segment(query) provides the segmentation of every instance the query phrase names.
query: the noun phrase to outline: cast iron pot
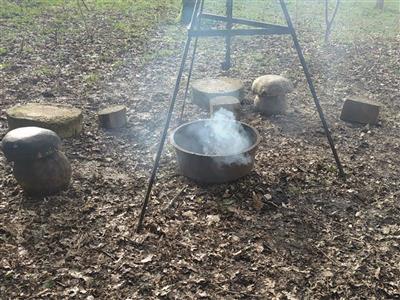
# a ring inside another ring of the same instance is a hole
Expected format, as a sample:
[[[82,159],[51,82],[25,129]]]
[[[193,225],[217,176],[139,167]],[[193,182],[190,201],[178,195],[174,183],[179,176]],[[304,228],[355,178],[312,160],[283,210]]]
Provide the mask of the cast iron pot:
[[[171,136],[171,142],[175,149],[177,159],[182,175],[201,183],[222,183],[234,181],[250,173],[254,165],[256,151],[260,140],[260,136],[257,130],[253,127],[242,122],[236,121],[226,120],[226,122],[235,122],[240,123],[250,139],[251,145],[238,153],[231,153],[227,155],[212,155],[203,153],[201,145],[193,134],[194,131],[205,126],[206,122],[213,122],[210,118],[186,123],[175,129]]]

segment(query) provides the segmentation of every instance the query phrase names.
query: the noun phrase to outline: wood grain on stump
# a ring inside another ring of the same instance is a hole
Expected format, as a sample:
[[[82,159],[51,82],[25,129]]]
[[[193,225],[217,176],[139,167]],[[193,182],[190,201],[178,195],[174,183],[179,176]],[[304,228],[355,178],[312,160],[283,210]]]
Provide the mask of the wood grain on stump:
[[[15,106],[6,111],[9,128],[14,129],[22,127],[35,126],[52,130],[59,136],[62,138],[72,137],[78,135],[82,130],[83,125],[82,124],[83,118],[81,110],[70,106],[50,104],[28,103],[29,104]]]
[[[193,82],[192,87],[192,102],[197,105],[203,108],[208,109],[210,104],[210,99],[220,96],[232,96],[237,98],[240,100],[243,94],[243,84],[240,80],[232,78],[216,78],[214,79],[210,78],[197,80]]]
[[[98,114],[100,126],[109,129],[113,129],[123,127],[125,126],[127,122],[126,111],[127,110],[125,106],[121,105],[114,105],[101,110]]]

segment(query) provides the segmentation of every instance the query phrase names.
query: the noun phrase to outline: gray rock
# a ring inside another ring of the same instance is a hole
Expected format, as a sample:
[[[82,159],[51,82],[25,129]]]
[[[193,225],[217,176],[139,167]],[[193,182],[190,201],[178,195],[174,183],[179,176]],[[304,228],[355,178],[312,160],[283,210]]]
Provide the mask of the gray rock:
[[[287,104],[286,97],[285,95],[273,96],[258,96],[258,94],[255,98],[254,103],[255,109],[264,115],[267,116],[275,115],[280,114],[285,114],[287,110]]]
[[[72,173],[70,163],[63,153],[56,151],[52,155],[36,160],[23,162],[19,161],[14,163],[14,175],[17,181],[27,194],[41,195],[43,196],[53,194],[65,189],[69,186]]]
[[[57,134],[50,130],[37,127],[22,127],[8,132],[1,142],[2,149],[6,157],[9,161],[30,161],[49,156],[56,152],[61,146],[61,141]]]
[[[275,75],[265,75],[260,77],[259,77],[253,82],[252,86],[252,90],[256,95],[264,97],[267,96],[278,96],[287,94],[293,90],[293,86],[291,82],[283,76]]]

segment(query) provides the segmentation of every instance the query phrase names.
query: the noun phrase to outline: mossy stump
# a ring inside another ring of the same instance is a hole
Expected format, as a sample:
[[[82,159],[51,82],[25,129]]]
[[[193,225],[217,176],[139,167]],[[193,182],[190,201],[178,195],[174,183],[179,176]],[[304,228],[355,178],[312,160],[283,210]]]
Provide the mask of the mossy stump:
[[[127,118],[126,113],[127,109],[125,106],[121,105],[114,105],[103,109],[98,112],[99,124],[102,127],[108,129],[113,129],[120,128],[126,126],[127,122]]]
[[[6,111],[9,129],[11,130],[22,127],[34,126],[48,129],[53,131],[62,138],[67,138],[76,136],[81,132],[83,127],[82,123],[83,119],[82,111],[76,108],[70,106],[51,104],[29,103],[24,105],[18,105],[11,108]]]
[[[224,77],[219,78],[207,78],[194,81],[192,85],[192,102],[200,107],[208,110],[210,106],[210,99],[221,96],[231,96],[236,98],[240,100],[243,96],[244,88],[243,84],[240,80],[232,78]]]

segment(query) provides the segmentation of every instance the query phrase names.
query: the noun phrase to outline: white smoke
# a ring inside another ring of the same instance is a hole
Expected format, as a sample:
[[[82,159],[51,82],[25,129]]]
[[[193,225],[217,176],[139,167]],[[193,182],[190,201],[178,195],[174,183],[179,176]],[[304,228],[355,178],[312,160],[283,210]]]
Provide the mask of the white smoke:
[[[213,116],[210,121],[206,122],[204,127],[199,128],[193,133],[199,144],[201,145],[203,154],[213,156],[219,156],[214,158],[216,163],[225,165],[228,164],[246,164],[251,162],[251,156],[242,153],[252,145],[251,138],[249,134],[243,127],[241,123],[236,121],[233,113],[221,107]]]

